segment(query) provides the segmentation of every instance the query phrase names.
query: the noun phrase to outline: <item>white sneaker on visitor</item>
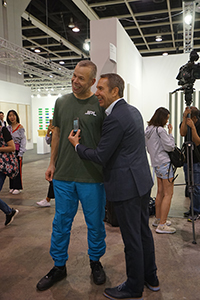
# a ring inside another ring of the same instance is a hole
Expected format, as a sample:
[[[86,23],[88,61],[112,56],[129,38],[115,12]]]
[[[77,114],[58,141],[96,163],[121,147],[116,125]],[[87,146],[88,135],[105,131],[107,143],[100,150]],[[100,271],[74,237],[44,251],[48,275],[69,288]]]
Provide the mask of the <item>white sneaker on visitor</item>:
[[[157,226],[156,233],[162,233],[160,234],[164,233],[168,234],[172,234],[176,232],[176,229],[170,226],[167,226],[166,223],[164,224],[160,224]]]
[[[13,191],[13,189],[10,189],[9,193],[12,193]]]
[[[160,219],[156,218],[155,218],[152,224],[152,226],[157,227],[159,224],[160,223]],[[167,226],[170,226],[171,225],[171,221],[167,220],[166,223]]]
[[[12,194],[16,195],[20,193],[20,190],[14,189],[12,192]]]
[[[36,202],[39,206],[44,207],[50,207],[51,206],[50,202],[49,202],[45,199],[42,200],[38,202]]]

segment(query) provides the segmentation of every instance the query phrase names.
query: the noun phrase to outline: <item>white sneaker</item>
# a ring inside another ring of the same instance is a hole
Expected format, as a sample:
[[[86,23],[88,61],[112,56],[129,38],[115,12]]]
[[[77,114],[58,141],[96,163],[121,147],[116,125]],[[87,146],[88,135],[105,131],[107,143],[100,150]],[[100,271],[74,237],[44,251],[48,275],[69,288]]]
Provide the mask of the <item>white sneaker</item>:
[[[165,224],[161,225],[163,224],[159,224],[156,230],[157,233],[164,233],[168,234],[166,233],[172,234],[176,232],[176,229],[170,226],[167,226],[166,223]]]
[[[12,194],[16,195],[20,193],[22,191],[15,189],[12,191]]]
[[[152,224],[152,226],[157,227],[159,224],[160,223],[160,219],[156,218],[155,218]],[[167,220],[166,223],[167,226],[170,226],[171,225],[171,221]]]
[[[13,191],[13,189],[10,189],[9,193],[12,193]]]
[[[50,207],[51,206],[50,202],[49,202],[45,199],[42,200],[38,202],[36,202],[39,206],[44,207]]]

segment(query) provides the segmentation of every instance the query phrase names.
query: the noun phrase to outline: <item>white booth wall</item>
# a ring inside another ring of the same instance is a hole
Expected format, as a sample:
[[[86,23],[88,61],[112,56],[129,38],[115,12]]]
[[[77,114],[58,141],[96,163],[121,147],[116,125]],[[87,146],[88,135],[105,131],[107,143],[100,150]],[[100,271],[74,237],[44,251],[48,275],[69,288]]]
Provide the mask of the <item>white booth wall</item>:
[[[125,89],[124,96],[127,101],[131,104],[136,105],[140,110],[141,102],[141,96],[142,74],[142,57],[137,49],[124,29],[119,21],[115,18],[98,20],[91,21],[90,27],[91,45],[91,49],[90,53],[91,59],[97,66],[97,81],[99,78],[101,73],[117,73],[124,79],[125,83]],[[110,43],[116,48],[116,61],[110,58]],[[93,88],[93,92],[97,89]]]

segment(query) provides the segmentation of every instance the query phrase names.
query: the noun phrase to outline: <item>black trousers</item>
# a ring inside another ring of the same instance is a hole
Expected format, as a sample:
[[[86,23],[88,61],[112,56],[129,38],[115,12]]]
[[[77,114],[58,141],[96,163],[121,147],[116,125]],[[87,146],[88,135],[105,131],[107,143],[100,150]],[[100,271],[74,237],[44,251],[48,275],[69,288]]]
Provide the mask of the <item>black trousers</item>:
[[[20,160],[18,154],[19,151],[15,150],[18,161],[19,171],[18,175],[15,178],[11,179],[10,177],[9,181],[9,185],[10,189],[15,189],[19,190],[23,189],[22,178],[22,166],[23,158],[22,156]]]
[[[136,197],[128,200],[122,201],[115,201],[114,204],[115,210],[125,247],[125,258],[126,262],[127,284],[130,289],[135,292],[142,293],[144,286],[144,280],[149,281],[156,277],[156,272],[157,268],[155,262],[155,258],[154,243],[151,231],[149,227],[149,214],[148,205],[150,197],[150,192],[142,197]]]
[[[47,197],[51,199],[54,199],[55,197],[53,187],[53,183],[51,180],[49,183],[49,187]]]

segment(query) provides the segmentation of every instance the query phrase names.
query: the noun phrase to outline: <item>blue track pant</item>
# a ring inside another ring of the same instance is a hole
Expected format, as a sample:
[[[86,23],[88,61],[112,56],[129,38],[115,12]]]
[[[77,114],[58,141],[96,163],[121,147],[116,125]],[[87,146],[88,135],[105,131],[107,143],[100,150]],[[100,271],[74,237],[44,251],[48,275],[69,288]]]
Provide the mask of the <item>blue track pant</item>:
[[[106,247],[105,240],[105,229],[103,220],[105,216],[105,208],[106,200],[104,186],[102,183],[83,183],[63,181],[53,179],[53,184],[55,196],[56,210],[53,222],[53,229],[52,233],[50,253],[54,261],[56,266],[64,266],[68,258],[68,247],[69,245],[71,228],[73,220],[77,212],[79,201],[81,202],[88,230],[88,254],[91,260],[97,261],[100,257],[104,255]]]

